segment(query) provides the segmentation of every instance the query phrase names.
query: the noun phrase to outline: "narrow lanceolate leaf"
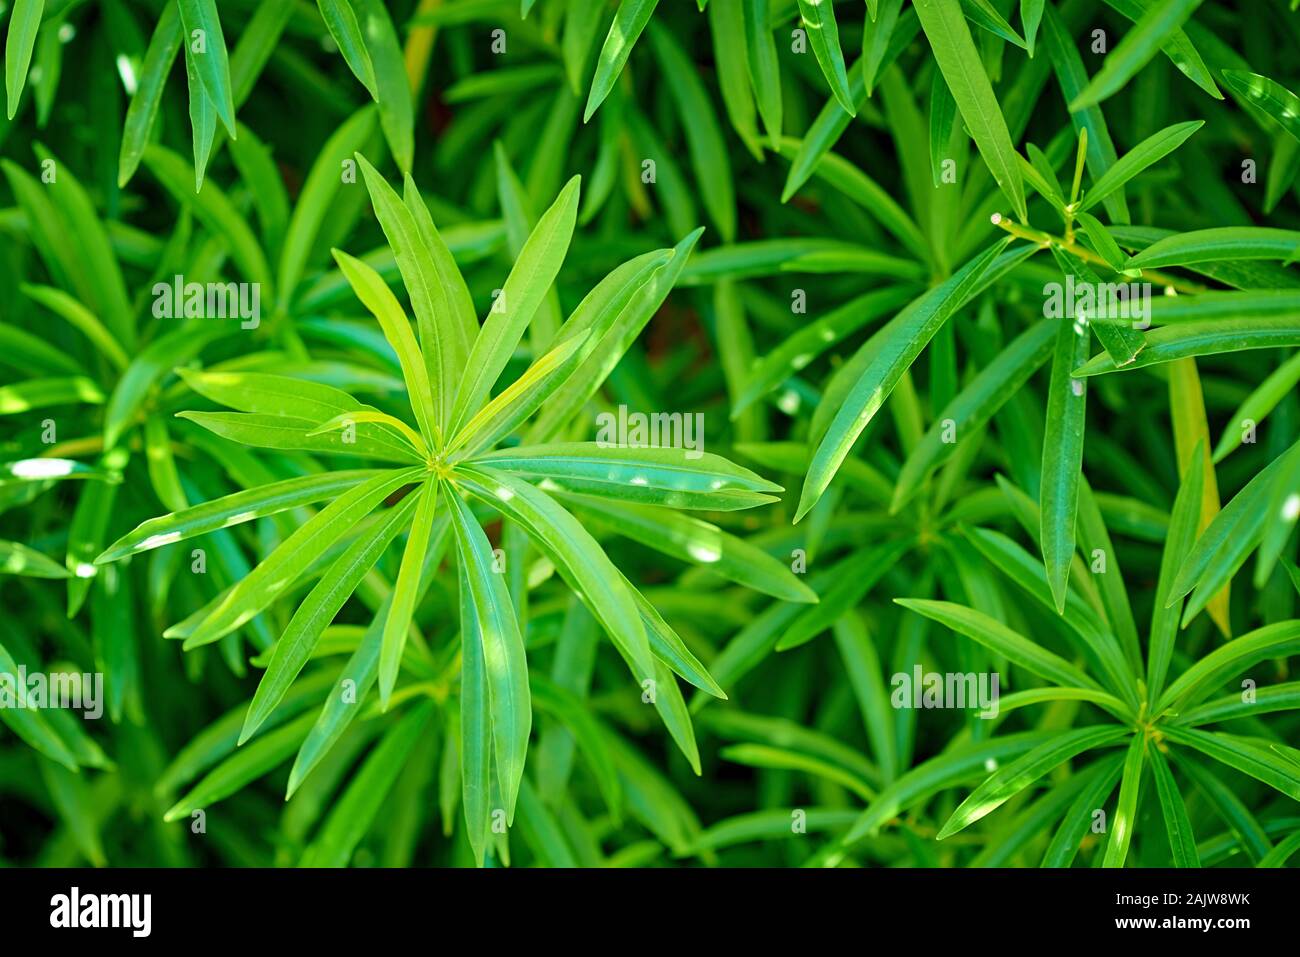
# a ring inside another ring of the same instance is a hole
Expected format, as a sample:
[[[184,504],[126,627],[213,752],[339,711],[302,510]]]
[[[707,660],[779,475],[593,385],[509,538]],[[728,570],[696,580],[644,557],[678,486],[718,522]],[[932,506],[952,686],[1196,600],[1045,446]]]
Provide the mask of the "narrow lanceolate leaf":
[[[1128,268],[1152,268],[1238,260],[1273,260],[1286,261],[1300,244],[1300,231],[1255,227],[1219,227],[1180,233],[1158,241],[1132,256],[1126,264]]]
[[[350,0],[318,0],[318,6],[328,31],[355,77],[365,86],[371,97],[377,100],[379,96],[373,68],[366,43]]]
[[[431,731],[432,717],[439,707],[435,701],[426,701],[413,707],[387,731],[381,741],[370,753],[331,810],[328,818],[315,839],[304,853],[300,867],[342,867],[347,865],[356,847],[370,829],[407,763],[408,757],[420,739]]]
[[[905,305],[915,294],[915,287],[901,285],[865,293],[832,310],[793,334],[755,364],[741,393],[732,404],[731,418],[735,420],[754,402],[797,374],[822,353],[847,337],[867,323]]]
[[[649,21],[659,0],[621,0],[612,24],[600,51],[583,118],[584,123],[588,121],[611,91],[618,80],[634,45]]]
[[[988,814],[1033,783],[1066,761],[1087,751],[1112,745],[1131,733],[1128,729],[1113,725],[1101,725],[1063,732],[997,771],[966,798],[950,816],[936,836],[941,840],[955,834]]]
[[[1184,614],[1184,626],[1210,602],[1210,597],[1225,588],[1270,524],[1283,524],[1286,520],[1283,515],[1273,513],[1272,498],[1278,479],[1291,479],[1300,443],[1297,443],[1256,474],[1246,486],[1219,512],[1216,492],[1212,509],[1207,506],[1202,515],[1201,534],[1184,561],[1166,599],[1166,604],[1172,604],[1195,588]],[[1221,609],[1211,608],[1211,613],[1219,623]]]
[[[319,235],[336,203],[340,189],[350,188],[340,182],[339,169],[374,138],[377,111],[373,105],[367,105],[345,120],[321,147],[298,196],[287,231],[277,270],[278,308],[286,311],[309,263]]]
[[[1178,868],[1197,868],[1201,866],[1195,838],[1185,804],[1168,764],[1157,745],[1150,748],[1148,753],[1174,864]]]
[[[1222,71],[1223,83],[1233,91],[1255,105],[1278,122],[1288,134],[1300,141],[1300,97],[1278,83],[1266,77],[1243,70],[1228,69]]]
[[[1064,610],[1071,563],[1074,557],[1077,512],[1086,416],[1086,385],[1080,380],[1071,378],[1070,373],[1087,359],[1089,339],[1086,326],[1066,318],[1058,319],[1048,394],[1040,489],[1040,539],[1048,580],[1058,613]]]
[[[218,119],[214,106],[203,85],[197,61],[198,55],[187,44],[184,51],[190,123],[192,132],[192,151],[196,193],[202,189],[206,168],[214,145]]]
[[[1084,839],[1088,834],[1094,820],[1094,811],[1103,808],[1120,777],[1125,754],[1112,754],[1097,761],[1085,772],[1090,778],[1064,816],[1044,855],[1040,866],[1044,868],[1057,868],[1070,867]]]
[[[1073,288],[1092,291],[1096,294],[1063,314],[1062,320],[1090,326],[1109,356],[1119,368],[1132,363],[1145,346],[1144,337],[1135,327],[1132,309],[1119,306],[1114,301],[1100,302],[1102,292],[1106,287],[1094,271],[1081,259],[1067,250],[1053,245],[1052,251],[1053,257]],[[1081,358],[1086,358],[1086,350]]]
[[[381,474],[380,470],[355,470],[351,471],[333,471],[293,478],[236,493],[144,522],[112,544],[94,560],[96,564],[109,563],[130,555],[287,510],[297,508],[336,496],[357,485]]]
[[[908,456],[897,478],[890,510],[895,513],[918,492],[931,472],[949,458],[957,448],[957,443],[944,438],[951,432],[953,439],[976,434],[1052,354],[1057,329],[1053,320],[1043,320],[1019,336],[991,362],[936,416],[936,420]]]
[[[412,623],[422,570],[432,534],[437,501],[438,485],[435,477],[430,474],[413,494],[420,497],[407,541],[393,592],[392,602],[384,628],[379,663],[378,682],[381,707],[387,709],[397,680],[408,631]]]
[[[5,49],[5,65],[8,120],[13,120],[20,100],[45,7],[44,0],[15,0],[9,21]]]
[[[1146,346],[1133,362],[1123,367],[1125,371],[1201,356],[1210,356],[1246,350],[1300,346],[1300,327],[1293,318],[1240,321],[1209,321],[1168,326],[1145,333]],[[1073,371],[1075,377],[1086,377],[1114,372],[1120,369],[1108,354],[1099,354]]]
[[[156,26],[137,77],[137,87],[127,111],[119,159],[118,185],[123,188],[131,178],[138,166],[151,134],[167,79],[183,40],[178,5],[167,2]]]
[[[1027,216],[1021,173],[1008,129],[968,28],[958,0],[918,0],[915,8],[939,66],[965,123],[991,173],[1022,222]]]
[[[473,345],[465,369],[460,372],[460,383],[450,419],[449,434],[455,434],[484,403],[497,379],[510,358],[555,278],[566,255],[576,221],[580,178],[575,176],[568,182],[551,207],[539,220],[520,253]]]
[[[1157,715],[1171,708],[1179,712],[1203,699],[1222,686],[1224,682],[1263,661],[1295,655],[1300,647],[1300,620],[1289,620],[1266,625],[1220,646],[1196,662],[1173,682],[1160,697],[1152,712]]]
[[[271,659],[250,704],[239,739],[239,745],[250,739],[277,707],[309,659],[325,629],[409,520],[419,497],[412,494],[388,511],[378,529],[372,533],[360,536],[333,562],[298,608],[286,629],[273,647]]]
[[[424,354],[424,363],[415,362],[420,352],[402,317],[405,344],[399,354],[402,358],[405,376],[420,375],[407,364],[423,365],[429,398],[412,397],[417,407],[424,402],[425,410],[420,419],[435,447],[441,446],[456,381],[464,373],[463,369],[452,370],[449,366],[453,353],[448,343],[459,334],[454,325],[456,317],[446,309],[447,298],[433,252],[422,236],[416,217],[372,165],[358,154],[357,158],[362,169],[375,211],[395,256],[415,312]],[[385,313],[390,313],[395,300],[391,293],[383,295],[384,283],[374,274],[367,284],[374,301],[386,303]],[[401,333],[395,323],[392,331]]]
[[[1190,466],[1196,447],[1209,447],[1209,433],[1206,408],[1196,364],[1192,359],[1185,359],[1172,364],[1169,371],[1169,400],[1178,463],[1181,472]],[[1204,532],[1219,512],[1220,504],[1217,479],[1213,464],[1202,455],[1204,473],[1198,530]],[[1224,636],[1230,636],[1229,591],[1226,586],[1214,599],[1210,614]],[[1166,599],[1167,605],[1184,595],[1179,581],[1175,580]]]
[[[215,641],[252,619],[294,583],[300,574],[330,545],[349,531],[387,497],[402,486],[418,479],[421,470],[413,468],[383,472],[371,479],[346,491],[295,531],[248,575],[232,588],[199,625],[185,637],[186,647],[194,647]]]
[[[895,598],[895,602],[974,640],[1007,659],[1044,679],[1066,687],[1083,687],[1094,690],[1099,688],[1098,684],[1063,658],[1043,648],[982,612],[945,601]]]
[[[178,0],[188,48],[193,54],[195,66],[200,80],[220,119],[232,139],[236,137],[235,112],[227,51],[215,0]]]
[[[1136,824],[1140,786],[1145,764],[1146,746],[1146,735],[1138,734],[1133,736],[1126,756],[1122,774],[1119,797],[1115,813],[1110,823],[1110,833],[1102,863],[1102,867],[1123,867]]]
[[[770,19],[770,5],[767,0],[741,0],[743,6],[744,28],[750,76],[754,91],[757,108],[765,130],[775,147],[782,133],[783,106],[778,57]]]
[[[942,183],[944,162],[951,158],[949,153],[956,113],[956,103],[941,73],[936,71],[932,78],[929,108],[930,119],[929,140],[932,184],[937,190]]]
[[[1035,52],[1035,42],[1037,33],[1043,14],[1045,0],[1020,0],[1020,14],[1028,55],[1032,58]]]
[[[426,441],[436,447],[441,444],[440,419],[426,365],[409,322],[400,304],[380,275],[365,263],[335,248],[334,258],[358,297],[380,323],[386,338],[398,356],[412,406]]]
[[[1260,423],[1288,395],[1300,384],[1300,352],[1285,361],[1266,378],[1241,404],[1233,414],[1228,417],[1222,435],[1214,450],[1213,461],[1217,464],[1240,446],[1248,433],[1241,423]],[[1300,319],[1300,303],[1293,302],[1299,297],[1287,294],[1283,297],[1291,302]],[[1163,297],[1173,299],[1182,297]]]
[[[850,89],[842,51],[840,47],[838,29],[832,4],[826,0],[798,0],[799,11],[813,52],[833,94],[843,108],[851,115],[857,114],[853,95]]]
[[[817,595],[784,564],[757,547],[703,520],[651,507],[564,493],[564,500],[570,502],[584,514],[614,532],[684,561],[696,563],[721,576],[786,601],[817,602]]]
[[[7,574],[52,579],[68,578],[72,574],[59,563],[36,550],[17,542],[0,540],[0,574]]]
[[[1213,733],[1195,729],[1171,727],[1165,732],[1170,740],[1191,748],[1270,786],[1295,801],[1300,801],[1300,765],[1277,753],[1250,740],[1219,732]]]
[[[1163,688],[1178,631],[1181,606],[1169,601],[1176,577],[1195,541],[1201,525],[1203,490],[1207,475],[1204,442],[1197,440],[1184,468],[1180,469],[1182,480],[1172,509],[1160,565],[1149,640],[1147,680],[1149,700],[1158,700]]]
[[[819,500],[864,429],[881,407],[899,381],[926,345],[956,310],[961,307],[980,286],[981,280],[1010,240],[1005,238],[973,260],[947,281],[917,299],[888,323],[878,335],[878,346],[849,388],[818,446],[805,479],[795,520],[802,518]],[[830,402],[829,392],[822,403]]]
[[[374,74],[375,93],[382,127],[391,152],[400,170],[408,174],[413,163],[414,145],[414,108],[411,87],[406,74],[402,50],[389,13],[381,0],[356,0],[355,11]]]
[[[1202,0],[1156,0],[1124,35],[1118,45],[1106,55],[1101,68],[1088,85],[1070,104],[1070,110],[1077,111],[1095,105],[1117,92],[1144,66],[1153,58],[1163,45],[1175,35],[1199,5]]]
[[[594,443],[561,443],[503,449],[478,456],[474,462],[541,481],[543,487],[643,504],[727,511],[751,507],[773,501],[782,488],[715,454],[672,448],[624,448]]]
[[[498,779],[503,787],[508,820],[512,819],[522,776],[532,717],[524,643],[503,575],[496,570],[497,561],[491,544],[467,506],[453,489],[444,489],[451,515],[451,525],[456,538],[461,569],[461,587],[470,590],[468,601],[462,596],[461,607],[473,609],[471,620],[462,620],[462,640],[480,642],[489,695],[489,707]]]
[[[1126,154],[1094,181],[1092,188],[1086,191],[1079,209],[1090,209],[1144,170],[1175,150],[1193,134],[1204,125],[1204,121],[1198,120],[1171,125],[1150,136]]]
[[[734,242],[736,231],[736,210],[732,172],[727,150],[715,117],[715,111],[691,61],[668,30],[651,25],[650,37],[667,85],[675,100],[681,116],[691,162],[702,200],[724,243]]]
[[[639,681],[655,674],[655,662],[634,600],[615,567],[588,531],[548,495],[521,479],[493,469],[467,465],[457,467],[455,474],[457,484],[525,528],[533,542],[552,563],[605,628],[611,639],[637,668]]]

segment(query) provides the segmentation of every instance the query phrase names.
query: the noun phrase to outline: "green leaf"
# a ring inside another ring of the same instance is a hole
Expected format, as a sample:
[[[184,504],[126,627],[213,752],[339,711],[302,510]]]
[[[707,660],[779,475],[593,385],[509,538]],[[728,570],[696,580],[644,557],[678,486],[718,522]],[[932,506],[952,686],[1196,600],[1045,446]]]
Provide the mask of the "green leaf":
[[[411,708],[398,722],[391,726],[352,778],[346,789],[338,799],[316,838],[304,853],[300,867],[346,867],[356,847],[370,830],[418,740],[429,731],[438,704],[428,701]]]
[[[1064,659],[1012,630],[984,613],[945,601],[897,598],[895,602],[972,639],[1043,679],[1069,687],[1084,687],[1095,690],[1100,686]]]
[[[350,0],[318,0],[318,6],[328,31],[355,77],[364,85],[373,99],[379,100],[376,78],[367,47]]]
[[[1259,108],[1278,122],[1288,134],[1300,141],[1300,97],[1271,79],[1245,70],[1226,69],[1221,72],[1222,80],[1228,88]]]
[[[824,0],[798,0],[799,11],[815,56],[833,94],[843,108],[851,115],[856,115],[855,100],[850,90],[842,52],[840,48],[838,31],[832,3]]]
[[[1036,34],[1043,15],[1044,4],[1045,0],[1020,0],[1019,8],[1026,45],[1027,52],[1030,57],[1034,57]]]
[[[817,602],[817,596],[786,565],[755,546],[703,520],[648,506],[578,495],[559,493],[583,514],[615,533],[629,538],[683,561],[697,564],[722,577],[784,600],[798,602]]]
[[[1160,752],[1159,745],[1150,749],[1149,756],[1163,818],[1175,867],[1184,868],[1200,868],[1201,864],[1194,833],[1184,801],[1166,761]]]
[[[302,279],[321,230],[334,207],[342,187],[340,169],[371,141],[375,132],[376,107],[367,106],[353,114],[326,140],[310,170],[299,194],[288,227],[276,274],[279,298],[277,305],[280,310],[287,310]]]
[[[204,87],[199,72],[199,54],[192,52],[190,44],[186,44],[184,50],[190,120],[192,132],[192,146],[194,161],[195,193],[201,190],[207,165],[214,145],[217,122],[216,110]]]
[[[397,299],[377,272],[363,262],[335,248],[333,256],[358,297],[379,322],[389,343],[397,354],[415,414],[426,442],[435,449],[441,445],[440,416],[424,359],[405,313]]]
[[[952,456],[958,444],[944,440],[950,424],[954,435],[973,435],[986,425],[1004,404],[1043,364],[1052,352],[1052,343],[1057,333],[1052,320],[1044,320],[1031,327],[1012,342],[992,361],[936,416],[935,421],[907,457],[895,483],[890,512],[894,515],[919,491],[930,474]]]
[[[146,147],[143,158],[144,165],[180,203],[190,207],[208,230],[223,237],[229,243],[231,258],[247,281],[261,284],[261,295],[269,301],[271,297],[270,269],[264,254],[247,223],[226,196],[208,180],[197,193],[191,188],[194,177],[193,172],[179,156],[153,143]]]
[[[332,563],[298,608],[272,650],[272,655],[247,711],[238,742],[241,746],[252,737],[278,707],[310,658],[323,632],[410,519],[419,496],[410,495],[386,513],[378,528],[372,533],[360,536]]]
[[[1222,322],[1210,321],[1163,327],[1146,333],[1146,346],[1133,362],[1123,367],[1125,371],[1198,356],[1215,355],[1246,350],[1300,346],[1300,330],[1291,319],[1260,319],[1241,322]],[[1119,370],[1109,355],[1101,354],[1079,366],[1071,374],[1076,377],[1086,377],[1113,372]]]
[[[1276,480],[1288,474],[1296,466],[1298,443],[1262,470],[1222,509],[1204,529],[1182,564],[1166,598],[1169,606],[1196,588],[1182,616],[1184,627],[1229,582],[1249,552],[1259,541],[1271,512],[1271,494]],[[1285,522],[1285,516],[1273,512],[1273,523]]]
[[[741,0],[743,6],[744,28],[750,77],[759,114],[766,132],[774,147],[778,144],[782,132],[783,102],[777,54],[770,16],[770,3],[766,0]]]
[[[576,221],[580,178],[575,176],[566,185],[551,207],[542,216],[525,244],[471,349],[450,417],[449,432],[454,435],[483,404],[501,372],[505,367],[563,263]]]
[[[654,659],[634,600],[620,575],[590,533],[549,496],[513,475],[486,468],[460,465],[455,469],[455,483],[525,529],[536,546],[548,557],[570,586],[582,596],[592,614],[602,623],[610,637],[636,667],[639,681],[655,674]]]
[[[1149,700],[1157,701],[1163,688],[1177,636],[1181,605],[1169,603],[1176,575],[1196,540],[1201,519],[1203,492],[1206,474],[1204,459],[1204,442],[1199,440],[1184,471],[1170,517],[1169,528],[1162,554],[1149,638],[1147,681]]]
[[[1188,705],[1194,704],[1221,686],[1224,681],[1263,661],[1295,654],[1300,650],[1300,621],[1293,620],[1264,625],[1217,648],[1198,660],[1165,689],[1152,710],[1156,715],[1172,709],[1178,713]]]
[[[782,488],[716,454],[673,448],[623,448],[584,442],[515,447],[480,455],[471,462],[528,477],[565,491],[651,505],[729,511],[769,503]]]
[[[118,186],[125,187],[137,169],[155,123],[167,77],[171,70],[183,39],[178,5],[167,2],[157,23],[137,76],[137,86],[127,111],[119,159]]]
[[[862,432],[924,347],[955,311],[973,296],[998,255],[1010,241],[1004,238],[974,259],[945,282],[913,301],[878,333],[874,353],[868,354],[863,369],[852,368],[858,378],[849,381],[848,391],[818,445],[803,486],[795,522],[801,519],[819,500]],[[823,404],[832,401],[829,393],[823,397]]]
[[[1216,465],[1242,444],[1244,432],[1241,423],[1249,421],[1258,424],[1300,383],[1300,352],[1285,361],[1242,401],[1233,414],[1228,417],[1222,434],[1214,450],[1213,461]],[[1294,296],[1284,295],[1283,299],[1294,301]],[[1254,293],[1246,294],[1253,298]]]
[[[1118,160],[1100,176],[1095,178],[1092,188],[1085,193],[1079,208],[1084,211],[1090,209],[1144,170],[1175,150],[1205,124],[1199,120],[1171,125],[1148,137]]]
[[[315,717],[308,713],[278,728],[226,759],[209,773],[165,813],[164,822],[174,822],[190,816],[194,810],[206,809],[239,791],[250,782],[260,777],[279,765],[292,755],[308,732]]]
[[[209,344],[238,331],[239,325],[233,321],[227,324],[211,322],[180,328],[160,336],[136,356],[119,380],[108,402],[104,418],[104,447],[110,449],[118,443],[149,396],[175,367],[190,360]]]
[[[1213,733],[1187,728],[1168,727],[1165,732],[1171,741],[1194,749],[1224,764],[1234,768],[1276,789],[1294,800],[1300,800],[1300,765],[1288,760],[1274,752],[1245,739],[1219,732]]]
[[[238,582],[185,639],[186,648],[192,648],[215,641],[244,624],[262,611],[291,586],[324,549],[344,535],[393,492],[418,478],[420,469],[408,468],[383,472],[347,490],[296,530],[242,580]]]
[[[5,63],[7,102],[7,115],[10,122],[14,119],[25,83],[37,35],[43,16],[45,4],[44,0],[15,0],[9,22],[5,48]]]
[[[649,36],[663,75],[681,116],[692,168],[702,200],[724,243],[734,242],[736,235],[736,207],[731,166],[721,132],[714,118],[715,110],[691,62],[668,30],[652,25]],[[822,5],[829,12],[829,4]],[[814,52],[818,48],[814,39]],[[843,72],[842,59],[839,68]]]
[[[1287,260],[1300,242],[1300,231],[1253,227],[1220,227],[1180,233],[1158,241],[1132,256],[1126,264],[1128,268],[1150,268],[1213,262],[1220,260]]]
[[[222,123],[232,139],[236,137],[235,112],[227,51],[215,0],[178,0],[185,37],[186,49],[192,52],[198,76]]]
[[[1123,867],[1131,843],[1136,821],[1141,780],[1143,775],[1146,751],[1146,739],[1143,734],[1133,735],[1124,763],[1116,811],[1110,823],[1109,837],[1101,867]]]
[[[583,122],[587,122],[609,94],[619,77],[634,45],[649,21],[659,0],[621,0],[613,22],[601,48],[584,113]]]
[[[942,840],[960,831],[980,819],[1066,761],[1085,752],[1117,743],[1130,734],[1128,729],[1112,725],[1100,725],[1061,732],[1045,743],[995,772],[966,798],[950,816],[937,835],[937,839]]]
[[[1027,218],[1021,173],[1008,129],[957,0],[918,0],[914,5],[941,71],[967,127],[992,175],[1021,221]]]
[[[1122,771],[1125,755],[1112,755],[1098,760],[1085,772],[1089,777],[1089,781],[1082,789],[1065,814],[1043,858],[1040,866],[1044,868],[1063,868],[1071,865],[1085,836],[1093,822],[1093,812],[1103,806],[1119,780]]]
[[[1039,745],[1056,737],[1053,732],[1031,732],[999,736],[992,740],[960,745],[913,768],[879,793],[842,840],[843,846],[849,846],[867,837],[877,834],[881,826],[936,793],[962,783],[972,777],[986,773],[990,762],[998,764],[1024,754]]]
[[[414,155],[414,104],[401,46],[388,11],[380,0],[355,0],[357,18],[374,74],[374,96],[377,101],[381,125],[390,150],[402,173],[410,173]]]
[[[833,584],[819,595],[818,603],[804,612],[789,627],[776,644],[776,651],[784,651],[804,644],[831,627],[860,603],[866,594],[915,544],[912,540],[885,542],[863,548],[849,555],[838,568],[863,569],[861,573],[837,575]]]
[[[1074,97],[1069,107],[1072,112],[1094,106],[1118,91],[1176,34],[1200,4],[1201,0],[1155,0],[1124,35],[1119,44],[1105,56],[1101,68],[1084,90]]]
[[[487,681],[492,738],[495,745],[497,776],[504,790],[508,822],[513,819],[521,781],[532,720],[528,673],[524,644],[503,577],[496,569],[497,561],[490,542],[459,495],[450,489],[444,489],[451,513],[451,525],[457,541],[461,572],[460,584],[470,594],[461,598],[462,620],[461,624],[462,642],[479,642]]]
[[[378,679],[381,708],[387,710],[397,680],[408,632],[413,622],[422,569],[433,536],[438,487],[436,477],[429,473],[422,486],[411,494],[419,496],[419,501],[405,547],[383,633],[380,653]]]

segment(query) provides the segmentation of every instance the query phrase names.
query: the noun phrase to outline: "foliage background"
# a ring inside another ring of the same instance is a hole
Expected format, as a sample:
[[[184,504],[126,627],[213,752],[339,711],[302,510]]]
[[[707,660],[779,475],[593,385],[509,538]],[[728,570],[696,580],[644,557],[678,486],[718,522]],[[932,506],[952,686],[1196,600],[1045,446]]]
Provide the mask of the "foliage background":
[[[113,562],[94,559],[144,520],[278,479],[355,466],[326,452],[248,450],[174,414],[212,406],[192,372],[270,373],[333,385],[410,422],[402,365],[331,259],[331,248],[364,258],[407,301],[362,174],[339,183],[339,169],[359,151],[395,186],[408,168],[485,318],[532,226],[576,173],[582,177],[572,245],[500,384],[520,376],[587,292],[621,263],[705,230],[666,297],[592,399],[562,424],[566,437],[589,442],[600,409],[703,412],[706,448],[784,486],[777,501],[737,511],[651,513],[638,532],[620,500],[579,517],[727,695],[725,702],[689,687],[670,733],[556,570],[487,509],[474,514],[510,558],[508,581],[526,645],[534,715],[517,813],[507,835],[488,838],[487,863],[521,865],[890,866],[1284,864],[1300,843],[1299,689],[1286,660],[1299,650],[1294,496],[1300,495],[1300,278],[1296,271],[1300,17],[1287,2],[850,2],[524,0],[321,3],[221,0],[215,50],[229,48],[227,72],[186,51],[158,66],[168,33],[219,15],[211,2],[52,0],[7,4],[7,120],[0,120],[0,461],[68,460],[66,476],[10,464],[0,482],[2,663],[105,673],[106,717],[0,712],[0,861],[32,865],[473,865],[462,800],[460,610],[456,560],[434,563],[390,710],[363,698],[357,717],[285,801],[294,756],[405,563],[399,543],[342,609],[266,730],[236,745],[271,649],[309,589],[296,587],[216,643],[188,650],[162,634],[254,569],[311,511],[298,509]],[[1155,263],[1155,330],[1134,340],[1100,325],[1080,342],[1043,323],[1043,284],[1094,270],[1108,278],[1166,234],[1183,234]],[[221,336],[152,315],[153,282],[174,275],[264,282],[261,326]],[[998,671],[1019,705],[992,723],[965,712],[892,709],[889,678],[918,664],[931,671]],[[1140,348],[1132,368],[1088,378],[1087,410],[1058,401],[1074,368],[1102,366]],[[1127,173],[1087,219],[1063,208],[1117,167]],[[336,21],[348,9],[361,25],[365,58]],[[960,411],[955,447],[935,438],[950,408]],[[206,544],[208,572],[191,575],[189,546]],[[1257,683],[1259,701],[1241,701],[1241,679]]]

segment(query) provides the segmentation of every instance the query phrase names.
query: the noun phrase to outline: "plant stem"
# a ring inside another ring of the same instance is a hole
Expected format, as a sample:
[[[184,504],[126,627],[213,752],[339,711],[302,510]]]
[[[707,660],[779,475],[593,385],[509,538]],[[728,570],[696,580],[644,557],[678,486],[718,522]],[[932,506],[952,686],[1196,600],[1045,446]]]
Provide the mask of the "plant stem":
[[[1074,242],[1072,238],[1059,237],[1016,222],[995,212],[992,218],[993,224],[1015,236],[1040,245],[1044,248],[1049,248],[1054,245],[1067,251],[1088,262],[1099,265],[1110,271],[1110,265],[1100,256],[1089,249]],[[1154,283],[1172,288],[1181,293],[1196,294],[1206,292],[1205,287],[1152,269],[1147,269],[1142,273]]]

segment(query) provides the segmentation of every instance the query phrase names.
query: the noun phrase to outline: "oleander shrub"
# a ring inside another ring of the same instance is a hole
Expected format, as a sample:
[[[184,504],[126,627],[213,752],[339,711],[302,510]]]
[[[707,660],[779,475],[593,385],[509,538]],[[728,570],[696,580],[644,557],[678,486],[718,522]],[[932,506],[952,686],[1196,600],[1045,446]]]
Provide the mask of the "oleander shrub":
[[[1286,866],[1300,848],[1300,618],[1300,179],[1300,11],[1288,0],[393,0],[9,0],[0,156],[0,863],[24,865],[305,866]]]

